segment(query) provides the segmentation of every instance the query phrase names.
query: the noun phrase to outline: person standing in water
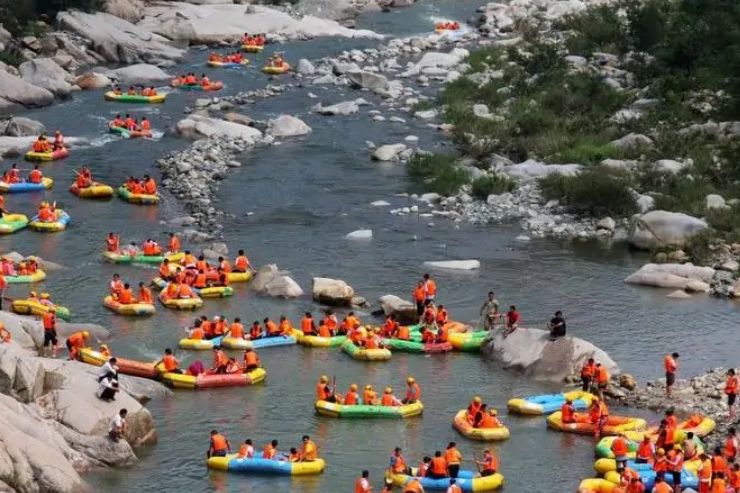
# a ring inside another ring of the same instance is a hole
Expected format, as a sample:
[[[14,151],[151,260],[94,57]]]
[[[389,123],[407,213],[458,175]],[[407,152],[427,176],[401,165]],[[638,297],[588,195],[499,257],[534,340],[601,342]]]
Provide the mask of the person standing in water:
[[[484,302],[480,310],[480,316],[483,317],[483,322],[484,330],[488,331],[492,330],[495,326],[496,321],[500,316],[498,311],[499,307],[499,302],[495,297],[495,293],[489,290],[487,298]]]

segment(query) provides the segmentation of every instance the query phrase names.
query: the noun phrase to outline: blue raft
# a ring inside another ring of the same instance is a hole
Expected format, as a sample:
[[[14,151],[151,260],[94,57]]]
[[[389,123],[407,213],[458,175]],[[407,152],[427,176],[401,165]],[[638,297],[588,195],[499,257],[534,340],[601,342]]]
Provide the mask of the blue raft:
[[[587,392],[577,390],[573,392],[553,394],[532,396],[524,398],[517,398],[509,400],[507,404],[509,411],[513,413],[528,415],[541,415],[550,414],[561,410],[561,406],[567,401],[565,400],[570,398],[576,410],[584,410],[589,407],[594,396]]]
[[[631,460],[627,462],[627,467],[633,469],[639,474],[642,481],[646,488],[646,491],[651,491],[655,483],[656,474],[652,469],[652,464],[638,464]],[[681,472],[681,485],[682,489],[689,488],[698,489],[698,476],[684,468]],[[612,471],[605,474],[604,478],[609,481],[614,482],[619,480],[619,476],[616,471]],[[665,473],[665,480],[669,485],[673,485],[672,473]]]
[[[290,462],[286,460],[278,460],[262,459],[262,453],[255,453],[260,457],[250,458],[238,459],[235,454],[230,454],[224,457],[212,457],[206,460],[208,468],[238,473],[253,474],[299,475],[316,474],[320,474],[325,469],[325,463],[323,459],[318,459],[308,462]],[[279,453],[278,458],[286,459],[286,455]]]
[[[227,337],[223,338],[221,345],[226,348],[238,350],[254,349],[258,349],[298,344],[297,343],[297,338],[293,336],[280,335],[275,337],[264,337],[254,340],[248,340],[240,338]]]

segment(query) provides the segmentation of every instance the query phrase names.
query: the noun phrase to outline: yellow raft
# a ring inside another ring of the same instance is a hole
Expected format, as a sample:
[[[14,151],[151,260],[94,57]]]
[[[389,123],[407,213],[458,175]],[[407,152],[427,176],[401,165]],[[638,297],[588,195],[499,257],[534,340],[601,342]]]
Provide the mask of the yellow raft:
[[[215,347],[216,343],[221,340],[221,336],[217,339],[196,339],[184,338],[179,341],[179,347],[184,350],[203,351],[211,350]]]
[[[640,418],[615,416],[610,415],[607,420],[601,431],[601,435],[615,435],[622,432],[644,430],[647,424],[645,420]],[[593,434],[596,428],[595,424],[588,422],[562,423],[562,413],[558,411],[547,417],[547,423],[548,427],[559,431],[584,434]]]
[[[262,52],[264,49],[264,45],[242,44],[241,46],[241,50],[245,52],[251,53],[255,53]]]
[[[602,478],[589,478],[583,480],[580,484],[578,490],[579,492],[584,491],[596,493],[611,493],[619,485]]]
[[[81,188],[75,183],[72,184],[69,189],[71,193],[81,198],[88,198],[92,199],[103,198],[111,198],[114,192],[111,186],[98,182],[93,182],[91,186]]]
[[[604,475],[612,471],[616,472],[617,468],[616,462],[614,459],[602,458],[595,461],[593,466],[595,471],[600,475]],[[697,455],[695,458],[684,462],[684,469],[696,475],[701,465],[701,461]]]
[[[253,275],[251,271],[243,272],[235,272],[233,271],[228,273],[228,279],[230,283],[234,283],[247,282],[252,279]]]
[[[42,316],[53,308],[55,309],[57,317],[63,320],[69,320],[71,316],[69,309],[66,307],[59,305],[48,306],[41,303],[24,299],[17,299],[12,302],[11,308],[14,313],[26,315],[27,314],[38,316]]]
[[[198,389],[240,387],[250,386],[265,380],[267,375],[265,368],[258,368],[247,373],[229,374],[205,374],[194,376],[185,374],[169,373],[163,373],[161,377],[164,383],[174,388],[193,390]]]
[[[163,291],[159,296],[159,300],[166,308],[178,310],[194,310],[203,306],[203,302],[202,298],[198,297],[194,298],[176,298],[164,299],[162,295]]]
[[[123,304],[119,302],[109,295],[104,298],[103,302],[103,306],[117,314],[127,316],[144,316],[153,315],[155,312],[155,306],[152,304],[141,303]]]
[[[164,103],[166,98],[166,94],[159,94],[152,96],[147,96],[139,95],[117,94],[113,91],[109,91],[105,93],[104,98],[106,101],[110,101],[130,103],[136,103],[151,104]]]
[[[497,428],[474,428],[467,419],[467,411],[464,409],[458,412],[453,418],[452,425],[455,429],[468,439],[479,441],[496,441],[505,440],[510,437],[510,431],[505,425]]]
[[[387,361],[391,359],[391,351],[386,348],[381,348],[367,349],[357,346],[347,339],[341,346],[342,351],[351,356],[353,359],[361,361]]]
[[[283,67],[269,66],[265,66],[261,69],[263,73],[271,75],[278,75],[288,73],[291,69],[289,64],[285,63]]]

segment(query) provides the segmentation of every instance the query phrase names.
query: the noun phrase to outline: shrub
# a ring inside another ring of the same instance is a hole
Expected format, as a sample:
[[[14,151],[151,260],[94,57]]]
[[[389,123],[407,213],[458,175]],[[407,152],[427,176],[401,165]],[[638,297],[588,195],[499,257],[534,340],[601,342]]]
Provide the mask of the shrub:
[[[486,200],[489,195],[494,194],[501,194],[507,192],[511,192],[516,188],[516,184],[506,175],[496,173],[479,177],[473,180],[471,184],[472,188],[472,195],[482,200]]]
[[[608,142],[599,141],[597,138],[589,138],[588,137],[574,143],[573,145],[554,154],[553,159],[560,163],[574,163],[587,165],[590,164],[597,164],[606,159],[619,157],[620,153],[618,149],[613,146]]]
[[[555,199],[566,205],[571,212],[597,217],[610,216],[625,217],[637,212],[637,206],[629,186],[629,181],[627,177],[604,169],[591,169],[572,176],[567,176],[552,174],[540,180],[539,185],[544,197],[550,200]]]
[[[458,166],[454,156],[446,154],[415,154],[407,164],[407,174],[412,181],[411,191],[424,191],[435,192],[447,196],[456,194],[462,186],[470,182],[470,173],[465,169]]]

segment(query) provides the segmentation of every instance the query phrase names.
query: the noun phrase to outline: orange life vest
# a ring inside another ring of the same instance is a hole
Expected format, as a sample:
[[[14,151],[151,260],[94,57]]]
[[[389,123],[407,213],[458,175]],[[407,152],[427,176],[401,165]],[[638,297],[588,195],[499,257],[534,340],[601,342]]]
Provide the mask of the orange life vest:
[[[216,434],[211,437],[213,450],[216,451],[224,451],[228,448],[226,439],[222,435]]]

